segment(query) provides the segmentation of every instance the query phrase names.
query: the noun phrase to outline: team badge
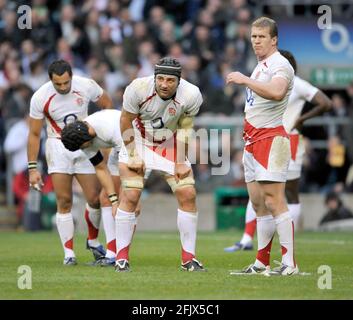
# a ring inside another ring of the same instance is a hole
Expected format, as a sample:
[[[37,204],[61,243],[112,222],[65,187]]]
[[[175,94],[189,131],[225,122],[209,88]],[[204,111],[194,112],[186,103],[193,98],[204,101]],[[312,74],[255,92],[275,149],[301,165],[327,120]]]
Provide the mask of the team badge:
[[[176,112],[176,109],[172,107],[171,107],[168,109],[169,115],[174,116],[175,116]]]
[[[84,102],[82,98],[80,97],[79,96],[76,100],[76,102],[78,106],[82,106]]]

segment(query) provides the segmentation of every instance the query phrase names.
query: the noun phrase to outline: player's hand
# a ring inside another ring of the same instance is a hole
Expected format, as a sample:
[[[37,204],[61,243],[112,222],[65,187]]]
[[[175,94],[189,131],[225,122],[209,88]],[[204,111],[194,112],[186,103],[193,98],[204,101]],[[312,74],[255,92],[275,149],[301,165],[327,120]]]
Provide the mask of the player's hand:
[[[119,202],[115,202],[117,203],[112,204],[112,215],[115,219],[115,215],[116,216],[119,205]]]
[[[185,178],[189,176],[191,172],[191,168],[184,163],[180,164],[175,164],[175,174],[174,174],[176,182],[178,183],[179,181],[180,180]]]
[[[243,74],[240,72],[233,72],[229,74],[228,75],[226,79],[226,83],[228,84],[232,83],[241,85],[245,84],[246,80],[248,77]]]
[[[44,184],[42,180],[42,178],[40,172],[36,169],[31,169],[33,170],[29,170],[29,183],[30,187],[34,188],[39,191],[40,191]]]

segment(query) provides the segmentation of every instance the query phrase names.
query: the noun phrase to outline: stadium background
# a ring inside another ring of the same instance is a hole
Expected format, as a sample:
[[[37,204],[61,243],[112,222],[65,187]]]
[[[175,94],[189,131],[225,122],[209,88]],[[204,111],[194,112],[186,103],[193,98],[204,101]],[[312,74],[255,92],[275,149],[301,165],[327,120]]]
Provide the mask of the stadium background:
[[[12,155],[7,153],[4,144],[8,131],[28,114],[30,97],[47,80],[47,66],[54,59],[61,58],[70,62],[74,68],[74,73],[91,77],[111,94],[116,108],[120,110],[124,88],[135,78],[152,74],[154,65],[159,58],[166,55],[177,57],[183,65],[183,78],[199,86],[204,97],[204,103],[196,120],[198,127],[213,129],[230,129],[229,133],[209,141],[209,148],[200,150],[209,156],[218,152],[221,145],[225,154],[230,154],[229,173],[224,176],[211,175],[211,171],[217,164],[197,164],[193,166],[199,195],[200,215],[199,224],[200,230],[213,231],[217,228],[215,190],[226,187],[244,188],[241,160],[241,129],[244,101],[244,90],[236,86],[226,87],[224,81],[225,75],[234,70],[249,74],[256,63],[251,47],[249,33],[251,21],[258,16],[267,15],[279,22],[279,47],[290,50],[296,55],[299,68],[298,74],[320,88],[332,98],[333,110],[321,118],[310,121],[303,129],[307,149],[301,181],[301,191],[305,220],[302,225],[307,229],[317,229],[319,221],[325,212],[324,199],[326,193],[336,190],[353,210],[353,171],[350,171],[353,157],[353,25],[353,5],[351,1],[328,1],[290,0],[272,1],[230,0],[226,1],[214,0],[120,0],[50,1],[43,0],[23,1],[0,1],[0,229],[5,230],[12,229],[23,230],[23,223],[16,198],[26,197],[28,188],[26,174],[27,160],[22,156],[16,160],[16,170]],[[175,201],[169,192],[169,188],[157,175],[153,175],[148,182],[143,198],[144,206],[139,228],[143,230],[176,231]],[[332,9],[333,31],[319,29],[316,22],[319,18],[318,7],[324,4]],[[331,163],[329,155],[335,145],[329,142],[332,137],[338,137],[345,150],[344,157],[338,166]],[[30,5],[32,29],[19,29],[17,24],[20,14],[16,10],[22,5]],[[81,212],[84,202],[79,186],[75,186],[75,205],[78,230],[84,231]],[[49,191],[46,198],[49,214],[55,214],[55,199]],[[224,239],[234,239],[238,232],[232,228]],[[50,228],[50,220],[42,221],[43,227]],[[345,233],[343,243],[350,243]],[[98,110],[91,104],[90,113]],[[317,239],[327,237],[318,233]],[[329,39],[330,43],[324,42],[322,38]],[[43,173],[47,167],[43,161]],[[40,154],[43,160],[44,150]]]

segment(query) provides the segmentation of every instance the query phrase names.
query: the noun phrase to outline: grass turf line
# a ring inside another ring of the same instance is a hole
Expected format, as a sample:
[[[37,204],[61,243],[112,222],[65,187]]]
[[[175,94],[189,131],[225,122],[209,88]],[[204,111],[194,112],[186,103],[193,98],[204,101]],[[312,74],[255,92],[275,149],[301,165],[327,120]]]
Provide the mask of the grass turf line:
[[[199,299],[214,300],[223,299],[227,300],[244,299],[353,299],[353,278],[351,270],[353,258],[353,241],[351,233],[300,233],[296,235],[296,257],[301,271],[310,272],[311,276],[280,277],[248,276],[231,276],[229,270],[241,269],[254,261],[255,251],[224,253],[222,249],[241,237],[239,232],[228,231],[222,232],[198,233],[197,258],[208,268],[208,273],[189,273],[180,271],[180,243],[178,233],[137,232],[130,251],[131,273],[115,273],[113,268],[90,267],[84,264],[93,260],[91,253],[85,249],[85,237],[80,235],[75,236],[74,247],[79,265],[72,267],[62,266],[63,254],[58,234],[54,231],[33,233],[5,232],[0,233],[0,299],[139,299],[153,300],[170,299]],[[29,265],[32,271],[32,290],[20,290],[16,284],[20,275],[17,268],[22,265]],[[332,271],[332,290],[322,290],[318,288],[319,275],[318,270],[320,265],[329,265]],[[280,249],[277,239],[273,246],[271,260],[280,260]]]

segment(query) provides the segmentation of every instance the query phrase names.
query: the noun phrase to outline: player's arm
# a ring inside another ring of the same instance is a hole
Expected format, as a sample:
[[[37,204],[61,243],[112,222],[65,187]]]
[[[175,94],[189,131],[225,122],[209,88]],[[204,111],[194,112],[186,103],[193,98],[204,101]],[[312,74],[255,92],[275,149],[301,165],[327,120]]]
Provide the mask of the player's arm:
[[[131,170],[135,171],[138,173],[142,173],[144,169],[142,160],[139,156],[135,146],[135,135],[133,125],[133,121],[137,118],[138,114],[131,113],[123,109],[121,114],[120,123],[121,132],[124,144],[127,150],[129,159],[128,166]]]
[[[113,109],[113,102],[109,94],[104,90],[103,89],[103,93],[100,97],[96,102],[97,105],[102,109]]]
[[[191,168],[186,165],[185,161],[187,158],[189,148],[189,144],[193,129],[194,125],[193,117],[184,114],[180,118],[178,122],[177,137],[176,159],[175,172],[175,177],[177,181],[185,178],[190,174]]]
[[[28,166],[29,172],[29,184],[37,189],[40,189],[43,183],[42,180],[41,175],[37,168],[37,160],[40,147],[41,130],[43,125],[43,119],[35,119],[30,117],[29,126],[29,131],[27,147]]]
[[[239,72],[231,72],[227,77],[227,84],[232,83],[246,86],[256,93],[258,95],[265,99],[271,100],[280,101],[284,98],[288,90],[289,85],[288,80],[283,77],[273,77],[270,82],[261,82],[250,78]]]
[[[323,91],[319,90],[318,91],[314,96],[310,102],[315,106],[310,110],[301,115],[297,120],[293,128],[300,129],[302,125],[305,121],[309,119],[320,115],[332,109],[332,102],[327,95],[322,92]]]
[[[113,215],[115,215],[118,203],[118,197],[115,190],[114,183],[106,163],[102,154],[99,150],[96,155],[94,157],[90,158],[90,162],[94,165],[96,173],[98,179],[108,196],[113,208]]]
[[[115,189],[113,181],[109,171],[107,165],[104,160],[102,155],[99,151],[95,156],[90,159],[91,163],[94,165],[96,172],[97,177],[99,180],[102,186],[105,190],[108,195],[115,193]]]

